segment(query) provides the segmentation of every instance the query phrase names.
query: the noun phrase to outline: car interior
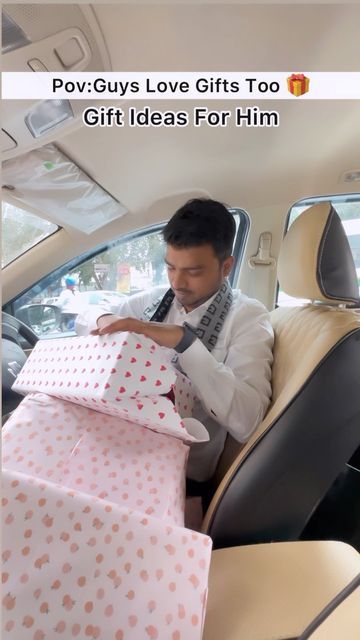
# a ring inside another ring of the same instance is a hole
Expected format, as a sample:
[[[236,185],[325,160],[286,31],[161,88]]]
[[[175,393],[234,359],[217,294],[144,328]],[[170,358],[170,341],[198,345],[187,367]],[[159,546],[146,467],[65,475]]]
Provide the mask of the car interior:
[[[360,210],[359,101],[335,99],[331,100],[277,100],[267,94],[262,100],[221,99],[215,96],[205,104],[217,111],[238,105],[279,111],[279,127],[191,126],[87,127],[81,116],[90,105],[167,111],[192,110],[199,105],[195,100],[142,100],[114,95],[113,99],[23,100],[3,100],[2,141],[3,174],[2,355],[3,425],[23,398],[10,388],[37,341],[76,335],[83,309],[106,302],[116,308],[119,299],[166,282],[160,231],[177,208],[193,197],[213,198],[224,203],[234,215],[237,227],[231,285],[268,307],[275,336],[271,403],[265,417],[244,446],[229,436],[211,483],[211,500],[198,528],[214,541],[203,639],[245,640],[358,638],[360,521]],[[360,8],[356,3],[208,2],[56,4],[3,4],[3,71],[110,72],[249,72],[307,73],[312,84],[312,72],[335,72],[358,72]],[[65,316],[57,304],[70,275],[81,296]]]

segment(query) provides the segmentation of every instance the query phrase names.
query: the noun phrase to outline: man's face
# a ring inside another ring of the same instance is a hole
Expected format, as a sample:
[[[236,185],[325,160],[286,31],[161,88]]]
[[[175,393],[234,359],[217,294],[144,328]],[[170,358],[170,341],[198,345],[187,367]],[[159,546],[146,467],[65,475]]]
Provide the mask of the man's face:
[[[215,254],[213,248],[209,243],[204,245],[188,248],[178,248],[171,245],[167,245],[165,260],[170,284],[175,294],[176,299],[185,307],[186,311],[190,311],[199,306],[214,294],[220,287],[225,277],[230,273],[233,262],[233,256],[229,256],[222,264]]]

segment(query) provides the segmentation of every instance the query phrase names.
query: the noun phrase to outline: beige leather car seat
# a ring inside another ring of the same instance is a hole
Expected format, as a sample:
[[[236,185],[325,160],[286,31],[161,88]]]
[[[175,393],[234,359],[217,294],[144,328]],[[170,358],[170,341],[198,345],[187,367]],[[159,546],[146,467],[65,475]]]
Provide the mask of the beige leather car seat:
[[[316,628],[309,633],[307,629],[298,640],[339,640],[339,638],[346,638],[346,640],[358,640],[359,636],[360,622],[360,571],[358,575],[335,599],[335,603],[331,603],[316,617],[321,619],[321,623],[317,625],[318,620],[316,618],[310,628],[316,623]],[[325,616],[328,609],[341,598],[343,600],[331,611],[330,615]]]
[[[263,422],[237,456],[219,485],[204,519],[203,528],[213,539],[215,548],[258,542],[297,540],[314,510],[360,443],[360,313],[353,307],[359,304],[359,292],[355,267],[348,241],[338,215],[329,203],[321,203],[309,208],[292,224],[284,239],[279,258],[278,275],[281,288],[289,295],[312,301],[304,306],[277,309],[270,314],[275,336],[272,378],[273,393],[271,406]]]
[[[209,577],[209,589],[203,640],[294,640],[302,634],[314,619],[360,572],[360,554],[352,547],[342,542],[330,541],[303,541],[295,542],[252,545],[213,551]],[[360,624],[360,588],[349,597],[349,601],[332,614],[333,620],[327,620],[309,637],[324,640],[358,640]],[[343,606],[350,618],[346,619],[339,613]],[[331,623],[334,629],[330,635]]]

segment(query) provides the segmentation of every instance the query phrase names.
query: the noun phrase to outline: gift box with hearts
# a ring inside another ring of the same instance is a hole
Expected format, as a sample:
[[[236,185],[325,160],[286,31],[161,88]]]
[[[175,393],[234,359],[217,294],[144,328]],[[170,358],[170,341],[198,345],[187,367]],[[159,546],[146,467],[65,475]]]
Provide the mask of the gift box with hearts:
[[[177,525],[184,525],[185,469],[189,448],[180,439],[164,435],[116,417],[105,415],[93,410],[44,394],[36,393],[27,396],[4,425],[3,432],[3,463],[5,467],[51,481],[135,509]]]
[[[160,520],[98,498],[20,473],[4,470],[3,482],[3,638],[21,640],[66,637],[124,640],[153,639],[200,640],[202,636],[211,552],[211,540],[206,536],[181,527],[171,526]]]
[[[145,426],[157,432],[177,437],[188,443],[208,440],[206,429],[199,423],[193,420],[182,420],[181,415],[171,401],[163,395],[172,389],[177,376],[162,348],[146,337],[130,333],[121,333],[114,336],[99,337],[91,336],[53,340],[39,341],[32,352],[12,388],[20,393],[42,392],[52,396]],[[191,416],[191,412],[184,412],[184,418]]]
[[[176,409],[182,418],[188,418],[193,416],[196,397],[195,391],[190,379],[180,371],[177,375],[176,381],[173,389],[174,393],[174,402]]]
[[[167,393],[175,382],[176,374],[166,358],[162,348],[145,336],[125,332],[103,337],[91,336],[38,341],[13,386],[14,391],[25,394],[34,391],[41,391],[50,395],[71,400],[82,404],[83,399],[102,400],[115,403],[126,397],[147,396]]]

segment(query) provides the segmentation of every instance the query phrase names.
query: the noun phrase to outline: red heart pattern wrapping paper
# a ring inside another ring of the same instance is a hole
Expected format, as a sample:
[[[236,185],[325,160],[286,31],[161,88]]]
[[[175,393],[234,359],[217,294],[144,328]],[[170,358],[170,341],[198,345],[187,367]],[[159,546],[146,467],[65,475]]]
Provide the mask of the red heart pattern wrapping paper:
[[[38,391],[77,402],[82,405],[82,399],[97,400],[105,400],[109,403],[115,403],[122,398],[166,394],[176,381],[176,374],[166,358],[163,349],[147,337],[131,333],[124,332],[101,337],[91,336],[38,341],[18,377],[13,387],[15,391],[22,393]]]
[[[13,386],[14,391],[24,394],[35,392],[40,392],[145,426],[159,433],[175,436],[189,443],[207,440],[209,435],[199,422],[196,432],[187,429],[177,410],[169,399],[163,396],[172,389],[177,378],[177,374],[166,357],[163,349],[146,337],[131,333],[120,333],[113,336],[98,337],[94,336],[38,341]],[[184,418],[192,414],[185,412]]]

